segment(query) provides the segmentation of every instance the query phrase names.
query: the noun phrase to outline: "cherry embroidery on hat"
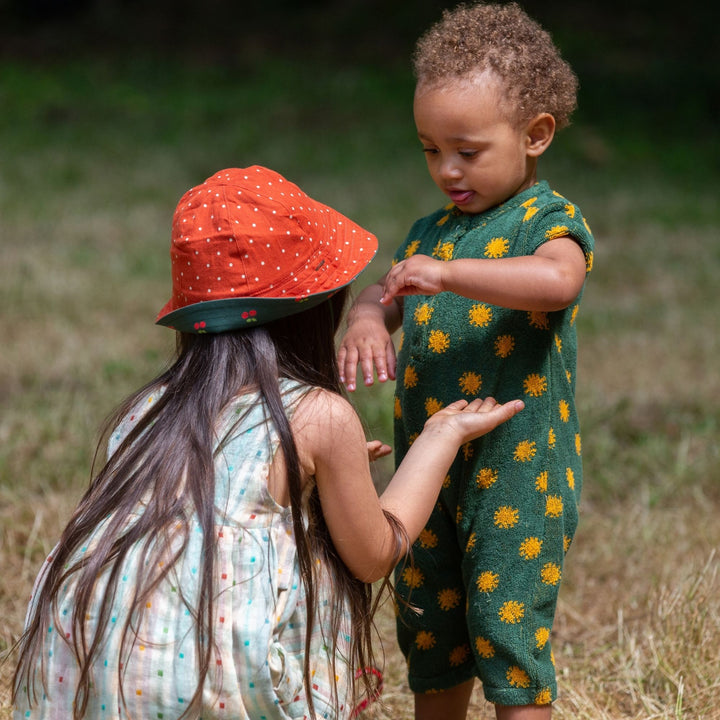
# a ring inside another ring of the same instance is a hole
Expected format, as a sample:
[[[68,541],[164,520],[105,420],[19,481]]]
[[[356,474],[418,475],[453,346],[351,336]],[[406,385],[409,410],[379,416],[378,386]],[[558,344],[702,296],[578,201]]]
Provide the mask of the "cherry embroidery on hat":
[[[195,323],[194,324],[194,329],[199,333],[206,333],[207,331],[206,329],[205,331],[206,326],[206,322],[204,321],[200,321]]]
[[[248,322],[257,322],[257,313],[255,309],[248,311],[244,311],[241,316],[245,320]]]

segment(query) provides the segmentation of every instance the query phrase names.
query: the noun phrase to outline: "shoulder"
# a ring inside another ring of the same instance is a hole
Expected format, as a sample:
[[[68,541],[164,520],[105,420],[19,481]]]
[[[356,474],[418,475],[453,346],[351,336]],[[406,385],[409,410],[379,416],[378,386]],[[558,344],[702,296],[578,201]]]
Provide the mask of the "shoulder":
[[[300,426],[311,423],[312,427],[329,429],[338,424],[360,424],[359,417],[350,402],[342,396],[334,392],[320,388],[312,388],[299,400],[293,416],[293,422]]]
[[[592,252],[594,245],[594,241],[590,227],[578,205],[550,187],[547,182],[541,181],[536,187],[537,191],[535,195],[522,204],[521,208],[524,212],[523,224],[527,224],[537,246],[559,237],[570,237],[580,245],[586,255]]]
[[[361,422],[355,410],[349,401],[337,393],[319,388],[314,388],[305,394],[298,404],[292,419],[293,429],[296,435],[310,441],[313,447],[320,448],[326,445],[332,445],[354,437],[364,437]]]
[[[366,445],[365,436],[361,421],[350,402],[339,394],[319,388],[314,388],[305,394],[298,404],[292,418],[293,433],[305,472],[309,475],[315,475],[318,465],[323,464],[330,456],[337,455],[338,449],[342,449],[341,455],[349,459],[353,454],[366,455]]]

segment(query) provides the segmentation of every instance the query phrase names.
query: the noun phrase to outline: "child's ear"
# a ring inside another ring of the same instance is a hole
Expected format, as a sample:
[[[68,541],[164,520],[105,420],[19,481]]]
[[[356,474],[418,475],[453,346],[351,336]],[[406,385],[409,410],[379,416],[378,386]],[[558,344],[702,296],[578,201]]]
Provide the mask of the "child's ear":
[[[526,143],[527,155],[531,157],[539,157],[549,146],[553,140],[555,129],[555,119],[550,113],[541,113],[534,117],[528,124],[526,130]]]

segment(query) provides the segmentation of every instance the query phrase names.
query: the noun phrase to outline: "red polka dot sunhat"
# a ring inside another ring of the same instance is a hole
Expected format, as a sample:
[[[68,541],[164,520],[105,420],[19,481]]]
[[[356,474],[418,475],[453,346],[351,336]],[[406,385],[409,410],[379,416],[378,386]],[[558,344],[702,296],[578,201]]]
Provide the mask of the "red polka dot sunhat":
[[[172,297],[158,314],[157,323],[183,332],[196,333],[215,333],[249,327],[297,313],[317,305],[354,280],[370,262],[377,250],[377,238],[335,210],[312,199],[297,186],[274,171],[260,166],[221,170],[183,195],[174,212],[171,241]]]

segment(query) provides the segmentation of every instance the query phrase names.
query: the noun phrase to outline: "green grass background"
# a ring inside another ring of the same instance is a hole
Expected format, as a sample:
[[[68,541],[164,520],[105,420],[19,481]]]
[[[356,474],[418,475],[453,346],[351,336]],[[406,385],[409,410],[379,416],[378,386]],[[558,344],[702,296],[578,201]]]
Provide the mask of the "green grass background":
[[[412,221],[445,202],[427,175],[411,117],[412,82],[405,56],[381,46],[374,58],[301,51],[292,44],[284,54],[255,48],[238,56],[155,51],[120,53],[117,38],[111,50],[74,51],[67,43],[51,55],[0,53],[0,564],[0,653],[8,649],[19,631],[32,578],[86,484],[100,421],[127,393],[163,369],[173,349],[173,334],[152,324],[169,293],[169,222],[179,195],[215,171],[228,166],[268,165],[378,234],[381,251],[359,284],[381,276]],[[597,238],[596,260],[579,317],[580,353],[578,402],[583,424],[585,475],[583,523],[568,563],[556,633],[563,703],[559,718],[717,718],[720,629],[716,548],[718,544],[720,380],[717,277],[720,273],[720,149],[714,121],[713,76],[704,63],[671,62],[693,45],[685,33],[667,54],[634,52],[630,42],[589,25],[584,46],[570,30],[560,33],[576,57],[583,88],[575,123],[559,135],[541,163],[541,175],[581,207]],[[372,436],[390,440],[391,385],[358,390],[353,398]],[[389,718],[409,713],[400,661],[390,651]],[[385,462],[375,471],[381,484],[390,469]],[[0,669],[6,701],[7,663]]]

